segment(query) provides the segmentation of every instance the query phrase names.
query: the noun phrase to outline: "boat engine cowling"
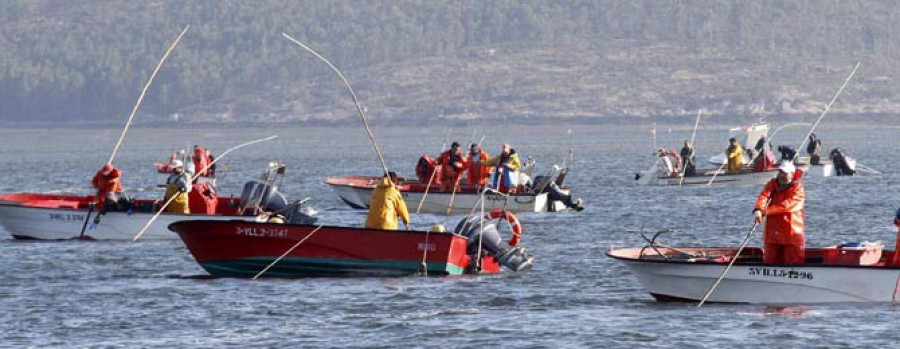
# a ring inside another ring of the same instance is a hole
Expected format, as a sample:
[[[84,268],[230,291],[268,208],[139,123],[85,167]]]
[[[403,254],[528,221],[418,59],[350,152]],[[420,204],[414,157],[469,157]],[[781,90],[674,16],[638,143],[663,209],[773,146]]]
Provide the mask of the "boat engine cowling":
[[[288,201],[282,193],[278,192],[277,188],[264,182],[257,180],[253,180],[245,183],[241,198],[241,204],[244,209],[244,213],[254,215],[258,212],[252,212],[256,209],[269,212],[276,212],[284,210],[288,205]]]
[[[461,220],[454,231],[456,234],[464,236],[468,238],[467,253],[474,254],[478,252],[479,235],[480,235],[481,249],[491,255],[503,266],[515,272],[531,269],[533,264],[534,256],[523,247],[510,247],[503,240],[497,228],[496,224],[488,221],[484,222],[483,229],[478,216]]]

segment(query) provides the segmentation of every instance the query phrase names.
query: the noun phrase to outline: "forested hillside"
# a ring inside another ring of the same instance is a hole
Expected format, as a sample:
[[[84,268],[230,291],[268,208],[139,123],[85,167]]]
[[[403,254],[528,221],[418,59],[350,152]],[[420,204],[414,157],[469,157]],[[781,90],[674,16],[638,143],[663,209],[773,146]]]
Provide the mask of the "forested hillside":
[[[345,90],[322,63],[281,37],[282,31],[308,43],[344,70],[372,117],[402,121],[484,119],[686,115],[701,107],[718,114],[751,113],[758,109],[777,114],[814,114],[827,101],[857,60],[863,66],[837,107],[838,112],[861,114],[900,114],[896,77],[900,52],[900,8],[892,1],[741,1],[710,0],[536,1],[448,1],[424,0],[360,1],[141,1],[33,0],[0,2],[0,120],[123,121],[157,61],[185,24],[193,25],[156,80],[142,107],[143,120],[220,121],[341,121],[355,116]]]

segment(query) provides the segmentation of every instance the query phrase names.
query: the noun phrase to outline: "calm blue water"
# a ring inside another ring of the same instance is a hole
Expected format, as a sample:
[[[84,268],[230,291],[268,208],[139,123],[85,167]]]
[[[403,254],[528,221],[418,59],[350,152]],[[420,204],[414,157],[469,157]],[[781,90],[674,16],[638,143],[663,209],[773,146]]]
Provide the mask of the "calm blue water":
[[[285,280],[208,279],[179,240],[159,242],[20,242],[0,234],[0,347],[91,348],[400,347],[465,347],[488,346],[540,348],[579,347],[718,347],[733,346],[818,347],[896,346],[900,313],[887,305],[822,305],[781,309],[752,305],[710,305],[698,310],[691,304],[655,303],[624,267],[602,255],[610,246],[642,246],[637,229],[677,228],[664,242],[673,245],[738,245],[752,224],[751,208],[760,188],[635,188],[632,175],[650,164],[653,144],[648,127],[581,126],[502,128],[489,127],[484,148],[495,155],[502,142],[512,143],[523,156],[533,155],[544,171],[574,148],[576,155],[569,183],[588,206],[582,213],[524,214],[525,244],[539,257],[531,273],[453,278],[360,278]],[[270,160],[288,163],[285,191],[293,198],[311,197],[324,223],[362,226],[364,213],[347,209],[323,183],[325,176],[378,175],[379,167],[362,127],[186,130],[136,128],[130,132],[116,162],[125,172],[124,185],[139,196],[162,196],[154,186],[164,179],[153,170],[152,162],[165,160],[172,151],[200,142],[218,152],[240,143],[277,133],[279,139],[233,152],[223,161],[229,172],[220,182],[220,195],[237,194],[242,181],[257,175]],[[807,236],[809,246],[829,245],[846,241],[879,240],[893,247],[896,233],[890,222],[898,205],[897,127],[823,128],[817,131],[827,151],[839,145],[864,164],[886,173],[882,177],[808,179]],[[120,130],[0,129],[0,192],[47,191],[88,193],[89,176],[107,160]],[[410,176],[417,157],[424,152],[437,155],[447,128],[391,128],[375,125],[376,135],[391,169]],[[702,159],[725,148],[725,129],[701,129],[696,142]],[[659,128],[658,143],[675,148],[691,135],[689,127]],[[453,225],[458,218],[416,214],[413,225],[424,228],[435,222]],[[804,130],[783,130],[774,143],[798,144]],[[472,138],[472,128],[453,128],[451,139],[466,143]]]

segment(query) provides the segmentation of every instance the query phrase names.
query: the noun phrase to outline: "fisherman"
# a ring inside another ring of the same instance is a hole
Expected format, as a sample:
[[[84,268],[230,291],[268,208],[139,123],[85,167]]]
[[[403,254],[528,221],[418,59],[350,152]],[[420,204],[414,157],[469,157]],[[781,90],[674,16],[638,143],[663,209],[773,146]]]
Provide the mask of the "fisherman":
[[[453,142],[450,149],[442,153],[438,159],[438,163],[441,164],[441,191],[454,191],[466,167],[465,159],[459,149],[461,145],[457,142]]]
[[[373,191],[368,214],[365,223],[365,227],[371,229],[397,230],[398,226],[398,216],[402,219],[407,230],[409,229],[409,216],[406,205],[399,190],[396,185],[397,181],[396,173],[390,172],[385,174],[381,182]]]
[[[495,166],[493,173],[493,178],[491,186],[503,193],[515,193],[518,183],[518,171],[521,167],[521,163],[515,150],[508,144],[503,144],[501,153],[497,156],[484,161],[484,166]]]
[[[484,186],[490,174],[490,168],[482,163],[489,159],[488,154],[481,149],[478,144],[472,143],[469,150],[468,156],[466,160],[467,169],[467,183],[482,186]]]
[[[772,169],[775,165],[775,159],[774,155],[771,151],[771,146],[764,135],[759,140],[754,148],[755,153],[755,159],[753,162],[754,172],[764,172]]]
[[[194,145],[194,147],[192,159],[197,176],[198,177],[214,177],[214,169],[210,168],[210,164],[212,160],[209,150],[203,148],[198,145]]]
[[[659,176],[668,177],[676,176],[680,175],[679,169],[681,165],[681,156],[673,150],[668,150],[661,148],[656,150],[656,155],[660,158],[657,163],[661,162],[662,166],[657,167]],[[674,166],[670,158],[669,160],[670,156],[674,161]]]
[[[173,172],[170,164],[176,160],[184,158],[185,150],[183,149],[171,154],[169,161],[166,163],[159,162],[155,162],[154,165],[159,173],[171,173]]]
[[[694,150],[690,141],[685,139],[683,148],[680,151],[680,155],[682,159],[683,163],[683,175],[687,177],[696,175],[696,169],[695,165],[696,161]]]
[[[759,195],[753,212],[756,224],[760,224],[765,216],[764,241],[764,263],[781,263],[802,264],[805,260],[804,214],[805,188],[801,180],[803,172],[797,170],[791,161],[782,161],[779,170],[777,177],[769,181]]]
[[[166,185],[165,201],[167,201],[174,196],[173,202],[167,207],[166,211],[176,213],[190,214],[189,203],[189,197],[188,193],[191,188],[191,176],[185,171],[183,161],[175,159],[169,166],[174,172],[167,178]]]
[[[91,181],[92,187],[97,188],[97,192],[94,200],[103,211],[107,202],[111,204],[116,204],[122,191],[121,180],[121,171],[113,166],[112,164],[106,164],[94,175]]]
[[[817,137],[815,133],[810,133],[809,139],[806,150],[808,155],[810,156],[810,165],[821,165],[821,159],[820,154],[822,143]]]
[[[736,138],[729,138],[730,146],[726,149],[727,163],[727,169],[728,173],[738,173],[742,171],[743,165],[743,149],[739,143]]]

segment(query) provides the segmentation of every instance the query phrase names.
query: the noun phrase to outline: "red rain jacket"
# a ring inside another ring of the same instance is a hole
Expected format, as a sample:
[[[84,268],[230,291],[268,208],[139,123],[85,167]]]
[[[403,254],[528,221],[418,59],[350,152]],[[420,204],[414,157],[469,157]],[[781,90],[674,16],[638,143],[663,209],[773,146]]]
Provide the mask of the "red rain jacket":
[[[92,179],[91,183],[93,187],[99,189],[95,200],[102,205],[102,204],[106,197],[107,193],[112,192],[121,192],[122,188],[120,180],[121,176],[121,173],[119,169],[114,168],[112,172],[107,176],[103,176],[102,171],[98,171]]]
[[[479,150],[476,154],[470,154],[466,162],[467,172],[467,183],[471,184],[484,185],[490,175],[491,166],[482,165],[490,157],[483,151]]]
[[[764,239],[764,244],[779,244],[801,246],[805,245],[804,230],[804,218],[805,188],[801,180],[803,172],[797,171],[791,184],[782,190],[776,178],[768,182],[760,194],[754,208],[761,210],[766,217]],[[767,207],[764,206],[771,196],[771,201]]]

